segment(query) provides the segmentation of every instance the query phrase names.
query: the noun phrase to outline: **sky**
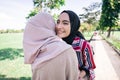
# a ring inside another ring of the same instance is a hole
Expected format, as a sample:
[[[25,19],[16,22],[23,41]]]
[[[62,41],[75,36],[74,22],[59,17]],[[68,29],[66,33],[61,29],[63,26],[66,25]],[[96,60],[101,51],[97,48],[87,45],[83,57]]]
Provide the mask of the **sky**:
[[[27,21],[25,17],[28,16],[28,15],[33,8],[34,8],[33,4],[33,0],[2,0],[0,3],[0,30],[3,29],[24,29]],[[61,7],[60,10],[57,11],[57,13],[59,13],[64,10],[68,10],[68,9],[73,11],[77,13],[77,14],[82,13],[83,13],[83,9],[81,8],[86,7],[88,6],[94,2],[101,2],[101,0],[65,0],[65,6]]]

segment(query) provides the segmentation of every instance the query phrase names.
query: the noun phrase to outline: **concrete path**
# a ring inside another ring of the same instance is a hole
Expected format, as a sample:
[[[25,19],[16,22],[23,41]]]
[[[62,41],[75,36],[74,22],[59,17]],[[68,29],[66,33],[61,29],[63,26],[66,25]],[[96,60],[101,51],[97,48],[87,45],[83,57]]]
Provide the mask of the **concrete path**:
[[[105,41],[106,40],[104,40],[98,35],[96,36],[94,36],[92,41],[91,42],[92,45],[95,52],[94,59],[95,59],[96,67],[95,72],[96,76],[95,80],[120,80],[120,56],[111,48],[112,47],[108,45]]]

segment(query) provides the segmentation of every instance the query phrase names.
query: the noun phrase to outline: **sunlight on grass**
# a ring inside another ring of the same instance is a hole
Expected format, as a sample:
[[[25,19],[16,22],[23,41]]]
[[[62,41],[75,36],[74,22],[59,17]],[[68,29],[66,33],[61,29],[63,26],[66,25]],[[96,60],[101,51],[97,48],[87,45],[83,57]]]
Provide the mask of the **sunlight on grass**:
[[[0,68],[0,74],[3,74],[7,76],[5,77],[17,77],[15,78],[20,77],[30,77],[31,75],[31,70],[30,65],[25,65],[23,59],[24,58],[17,58],[19,59],[12,60],[8,60],[0,61],[0,65],[4,65],[4,66]]]
[[[92,38],[93,32],[84,32],[83,35],[85,36],[86,40],[90,40],[91,36]]]
[[[109,42],[110,44],[112,44],[114,47],[120,50],[120,40],[119,40],[120,37],[119,38],[116,38],[115,34],[114,36],[112,35],[112,37],[108,38],[104,34],[102,34],[102,37]],[[118,34],[120,34],[120,32],[119,33],[117,32]],[[117,34],[116,34],[117,35]],[[114,38],[115,37],[115,38]]]
[[[5,34],[0,34],[0,49],[3,48],[22,48],[22,42],[23,36],[22,38],[23,34],[24,33],[3,33]]]
[[[29,65],[25,64],[24,63],[24,58],[22,46],[23,33],[11,33],[9,34],[0,34],[0,80],[30,80],[31,76],[31,66],[28,64]]]

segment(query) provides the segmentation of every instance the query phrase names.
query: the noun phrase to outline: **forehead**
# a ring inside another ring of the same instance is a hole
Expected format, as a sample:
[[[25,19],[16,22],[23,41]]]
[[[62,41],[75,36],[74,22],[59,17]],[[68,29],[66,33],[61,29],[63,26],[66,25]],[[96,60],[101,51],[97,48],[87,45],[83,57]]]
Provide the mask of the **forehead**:
[[[59,20],[68,20],[69,22],[69,15],[68,14],[64,12],[65,13],[61,13],[59,16]]]

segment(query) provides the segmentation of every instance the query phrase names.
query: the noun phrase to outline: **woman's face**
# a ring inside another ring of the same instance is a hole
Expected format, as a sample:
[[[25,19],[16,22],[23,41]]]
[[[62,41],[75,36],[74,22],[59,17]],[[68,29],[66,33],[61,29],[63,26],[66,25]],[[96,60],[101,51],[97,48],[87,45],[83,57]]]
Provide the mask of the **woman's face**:
[[[60,14],[60,15],[57,21],[56,28],[56,32],[59,37],[62,38],[68,37],[70,33],[71,28],[69,27],[71,26],[70,23],[69,15],[67,13],[64,13]]]

